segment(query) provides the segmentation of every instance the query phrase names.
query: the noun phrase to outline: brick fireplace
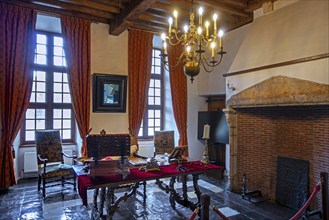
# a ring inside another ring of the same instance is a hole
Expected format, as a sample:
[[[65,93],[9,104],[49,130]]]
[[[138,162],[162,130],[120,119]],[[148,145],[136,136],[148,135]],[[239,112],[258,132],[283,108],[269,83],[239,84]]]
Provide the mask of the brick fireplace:
[[[264,81],[233,96],[227,103],[228,109],[224,110],[227,114],[228,122],[230,126],[230,171],[229,175],[230,187],[232,191],[241,191],[241,186],[243,174],[246,174],[248,178],[248,188],[261,190],[264,195],[275,201],[276,191],[277,157],[286,157],[309,161],[309,193],[311,193],[315,184],[320,180],[320,172],[328,172],[329,168],[329,85],[321,84],[303,80],[280,76],[276,76]],[[315,201],[312,205],[313,209],[321,206],[320,197],[319,193]]]

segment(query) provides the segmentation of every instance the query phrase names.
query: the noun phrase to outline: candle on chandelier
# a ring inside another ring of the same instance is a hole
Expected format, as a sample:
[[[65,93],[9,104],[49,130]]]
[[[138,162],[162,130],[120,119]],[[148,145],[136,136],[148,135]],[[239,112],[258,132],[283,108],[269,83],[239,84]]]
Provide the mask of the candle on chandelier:
[[[202,19],[203,9],[201,6],[198,11],[199,13],[199,24],[201,27],[202,23]]]
[[[214,36],[216,36],[217,32],[216,34],[217,30],[217,21],[216,23],[217,19],[217,15],[216,12],[213,16],[214,24]]]
[[[206,32],[206,37],[208,37],[209,33],[209,28],[208,30],[209,26],[209,22],[207,21],[205,22]]]
[[[215,42],[212,42],[211,45],[212,59],[214,59],[214,54]]]
[[[175,10],[173,13],[174,19],[175,17],[174,23],[175,21],[174,26],[176,29],[177,27],[177,22],[178,16],[178,12]]]
[[[222,29],[220,29],[218,33],[219,37],[219,46],[221,51],[222,49],[223,46],[222,45],[222,37],[224,33]]]
[[[204,126],[203,135],[203,139],[209,139],[210,138],[209,133],[210,135],[210,125],[209,124],[205,124]]]
[[[171,26],[173,22],[173,18],[171,17],[170,16],[168,20],[169,24],[169,28],[168,33],[170,36],[171,32]]]
[[[164,40],[163,46],[164,54],[167,54],[167,44]]]

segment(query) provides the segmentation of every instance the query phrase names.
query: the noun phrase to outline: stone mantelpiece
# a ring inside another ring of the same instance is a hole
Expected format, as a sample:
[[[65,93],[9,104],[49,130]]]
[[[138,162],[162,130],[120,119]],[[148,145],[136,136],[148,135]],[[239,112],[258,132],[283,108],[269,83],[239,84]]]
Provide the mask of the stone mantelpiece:
[[[227,102],[227,106],[232,108],[253,107],[285,106],[300,105],[324,105],[329,104],[329,84],[321,84],[305,80],[297,79],[284,76],[275,76],[261,82],[244,90],[237,94],[232,96]]]

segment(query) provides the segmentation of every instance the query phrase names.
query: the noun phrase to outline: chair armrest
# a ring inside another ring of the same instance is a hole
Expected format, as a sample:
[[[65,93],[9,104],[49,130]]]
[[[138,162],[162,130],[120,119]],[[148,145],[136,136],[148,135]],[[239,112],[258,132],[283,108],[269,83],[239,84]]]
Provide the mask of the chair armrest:
[[[70,158],[75,159],[78,157],[75,155],[71,155],[71,156],[66,154],[62,152],[62,155],[66,157],[66,158]]]
[[[133,156],[139,158],[144,159],[148,159],[148,157],[137,155],[139,154],[133,153]]]
[[[47,158],[43,158],[39,155],[41,154],[38,154],[38,159],[45,164],[47,163],[48,159]]]

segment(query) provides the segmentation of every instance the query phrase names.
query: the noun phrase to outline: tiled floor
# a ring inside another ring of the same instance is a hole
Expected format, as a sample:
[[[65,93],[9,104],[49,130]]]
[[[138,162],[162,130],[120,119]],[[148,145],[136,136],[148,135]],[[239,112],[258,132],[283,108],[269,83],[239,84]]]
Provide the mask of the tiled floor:
[[[37,191],[37,178],[21,179],[16,186],[10,188],[9,191],[0,195],[0,219],[6,220],[15,219],[44,219],[55,220],[74,219],[79,220],[90,219],[91,211],[93,206],[92,201],[93,191],[88,191],[88,207],[84,207],[77,193],[70,189],[63,191],[64,195],[64,200],[61,196],[61,192],[50,194],[44,201]],[[226,190],[225,182],[216,180],[206,176],[202,176],[199,182],[201,192],[210,195],[211,199],[211,203],[230,219],[288,219],[294,215],[295,211],[283,207],[267,201],[254,204],[242,199],[240,195],[232,193]],[[136,219],[151,220],[169,219],[173,220],[180,219],[188,219],[192,213],[189,209],[176,204],[176,211],[171,207],[169,201],[169,196],[155,185],[154,180],[147,183],[147,200],[144,206],[142,197],[138,194],[128,199],[127,202],[122,202],[113,219],[132,220]],[[189,197],[192,201],[196,201],[196,196],[193,191],[192,182],[188,182]],[[214,211],[210,210],[210,219],[221,219]],[[180,188],[180,183],[177,183],[177,187]]]

